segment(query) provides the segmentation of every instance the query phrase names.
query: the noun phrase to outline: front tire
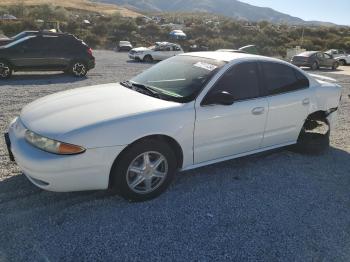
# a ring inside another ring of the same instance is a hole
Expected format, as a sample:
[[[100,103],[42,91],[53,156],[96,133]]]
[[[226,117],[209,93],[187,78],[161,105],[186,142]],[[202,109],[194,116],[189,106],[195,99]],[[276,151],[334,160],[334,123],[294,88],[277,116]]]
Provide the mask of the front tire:
[[[144,62],[148,63],[152,63],[153,61],[153,59],[151,55],[146,55],[143,59]]]
[[[4,61],[0,61],[0,79],[9,79],[12,75],[12,68],[10,64],[8,62]]]
[[[85,63],[81,61],[74,61],[71,65],[70,70],[69,70],[73,76],[78,77],[82,77],[86,76],[86,75],[88,71],[87,67]]]
[[[347,65],[346,61],[344,60],[339,60],[339,64],[340,66],[344,66]]]
[[[337,62],[335,62],[332,67],[332,70],[336,70],[339,66],[339,63]]]
[[[177,166],[176,156],[170,146],[164,142],[153,139],[146,139],[130,146],[115,162],[112,168],[110,177],[111,181],[111,187],[116,190],[118,194],[127,200],[134,201],[144,201],[152,199],[158,196],[166,190],[170,184],[176,172]]]

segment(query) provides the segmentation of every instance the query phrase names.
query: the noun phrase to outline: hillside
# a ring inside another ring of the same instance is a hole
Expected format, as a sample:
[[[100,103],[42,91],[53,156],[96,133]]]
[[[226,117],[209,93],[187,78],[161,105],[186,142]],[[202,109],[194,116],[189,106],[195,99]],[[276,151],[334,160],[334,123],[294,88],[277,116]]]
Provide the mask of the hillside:
[[[159,11],[176,12],[208,12],[244,20],[255,22],[264,20],[274,23],[284,23],[296,25],[304,24],[317,25],[334,25],[330,23],[315,21],[308,22],[296,17],[276,11],[270,8],[258,7],[235,0],[175,0],[171,1],[165,0],[98,0],[103,2],[115,3],[119,5],[126,6],[135,10]]]
[[[79,10],[91,12],[96,12],[109,15],[118,12],[123,16],[128,17],[136,17],[141,15],[135,11],[130,10],[124,7],[118,6],[114,4],[110,4],[104,3],[94,2],[87,0],[0,0],[0,6],[8,6],[20,4],[24,4],[26,6],[36,6],[44,4],[50,4],[70,9],[74,9]]]

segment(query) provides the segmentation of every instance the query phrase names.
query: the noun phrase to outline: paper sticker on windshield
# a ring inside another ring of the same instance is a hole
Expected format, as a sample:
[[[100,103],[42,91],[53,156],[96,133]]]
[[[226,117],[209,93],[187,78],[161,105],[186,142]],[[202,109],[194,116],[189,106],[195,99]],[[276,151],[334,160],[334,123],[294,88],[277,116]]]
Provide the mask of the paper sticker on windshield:
[[[211,71],[215,70],[217,67],[217,66],[207,63],[203,62],[197,62],[197,63],[193,65],[196,67],[201,68],[206,70]]]

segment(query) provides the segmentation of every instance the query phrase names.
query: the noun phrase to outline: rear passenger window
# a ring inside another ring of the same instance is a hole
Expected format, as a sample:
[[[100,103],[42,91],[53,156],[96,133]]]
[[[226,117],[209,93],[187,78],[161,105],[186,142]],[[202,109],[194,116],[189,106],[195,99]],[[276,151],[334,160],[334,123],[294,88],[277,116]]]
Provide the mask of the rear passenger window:
[[[307,88],[309,85],[309,81],[304,75],[293,68],[287,65],[276,63],[263,62],[262,66],[265,78],[267,90],[269,95],[273,95],[297,90]]]
[[[259,86],[259,79],[258,68],[257,63],[253,62],[245,62],[234,66],[225,73],[218,81],[215,86],[210,93],[214,93],[222,91],[230,92],[236,100],[242,100],[255,98],[259,97],[260,93]]]

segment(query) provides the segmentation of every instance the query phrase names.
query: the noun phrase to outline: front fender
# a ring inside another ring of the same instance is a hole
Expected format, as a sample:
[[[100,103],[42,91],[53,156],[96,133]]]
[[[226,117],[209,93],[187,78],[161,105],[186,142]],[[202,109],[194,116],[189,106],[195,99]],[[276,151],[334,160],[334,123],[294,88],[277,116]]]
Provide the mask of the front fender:
[[[76,144],[88,148],[96,148],[116,146],[126,146],[144,137],[155,135],[164,135],[173,138],[182,148],[184,155],[184,165],[192,164],[193,158],[193,138],[195,115],[194,106],[194,102],[174,108],[166,109],[155,112],[148,112],[112,121],[108,121],[103,123],[97,123],[91,126],[86,126],[67,133],[61,136],[59,140],[69,143]]]

